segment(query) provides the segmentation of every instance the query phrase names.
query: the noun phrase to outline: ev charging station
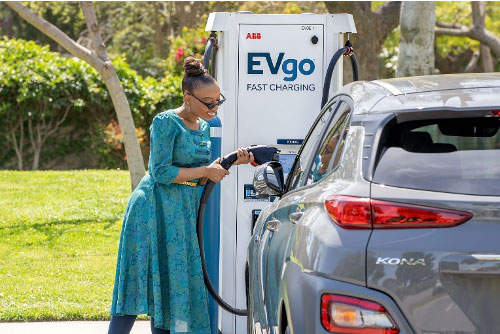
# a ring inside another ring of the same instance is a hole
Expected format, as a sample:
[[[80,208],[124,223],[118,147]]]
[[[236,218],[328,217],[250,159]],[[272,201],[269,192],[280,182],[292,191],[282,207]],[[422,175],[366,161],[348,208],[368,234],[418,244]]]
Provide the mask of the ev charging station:
[[[320,111],[324,78],[330,60],[336,51],[344,47],[344,34],[356,32],[352,14],[306,14],[280,15],[218,12],[210,14],[205,30],[217,33],[217,46],[215,76],[227,101],[219,108],[218,115],[223,127],[212,128],[212,137],[221,137],[222,155],[240,148],[258,144],[275,146],[280,149],[280,161],[287,176],[298,150],[310,127]],[[252,185],[254,169],[251,165],[242,165],[231,169],[229,174],[220,184],[220,242],[218,274],[218,293],[228,304],[241,309],[246,308],[245,280],[245,265],[248,245],[256,218],[261,209],[269,204],[269,200],[255,198]],[[224,334],[246,333],[246,318],[228,313],[219,308],[218,319],[211,319]],[[339,62],[333,73],[329,95],[342,86],[343,62]],[[219,240],[211,240],[207,243],[219,243]]]

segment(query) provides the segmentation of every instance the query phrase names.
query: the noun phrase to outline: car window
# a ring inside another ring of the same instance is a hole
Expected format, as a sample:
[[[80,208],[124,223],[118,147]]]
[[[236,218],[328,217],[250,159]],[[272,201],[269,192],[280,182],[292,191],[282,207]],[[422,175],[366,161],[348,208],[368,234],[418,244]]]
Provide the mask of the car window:
[[[478,118],[444,119],[406,122],[389,129],[388,137],[375,170],[373,181],[377,183],[398,187],[463,194],[500,196],[500,118],[490,117]]]
[[[335,102],[328,110],[326,110],[316,123],[315,123],[306,140],[302,145],[299,156],[297,157],[292,170],[291,171],[288,176],[289,180],[287,180],[288,187],[288,191],[292,190],[298,187],[302,182],[305,169],[307,167],[307,163],[315,152],[318,142],[321,138],[325,125],[331,117],[332,113],[335,109],[337,105]]]
[[[327,174],[338,166],[343,148],[344,143],[347,135],[348,126],[351,109],[347,103],[342,102],[339,107],[335,115],[329,125],[325,135],[316,153],[313,157],[312,165],[305,184],[308,185],[319,181],[324,178]]]

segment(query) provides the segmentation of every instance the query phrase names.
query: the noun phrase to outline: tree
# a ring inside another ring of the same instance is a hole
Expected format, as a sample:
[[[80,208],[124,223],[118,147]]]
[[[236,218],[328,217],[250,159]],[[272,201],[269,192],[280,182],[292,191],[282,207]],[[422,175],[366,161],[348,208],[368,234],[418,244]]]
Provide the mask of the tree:
[[[30,41],[7,39],[0,41],[0,73],[9,73],[0,77],[0,116],[3,120],[2,129],[16,154],[18,169],[24,170],[24,152],[26,137],[31,145],[32,159],[32,170],[38,169],[43,147],[49,137],[53,136],[66,119],[71,110],[81,110],[89,93],[87,85],[87,76],[91,75],[90,67],[78,60],[62,57],[55,53],[49,51],[47,46],[41,47]]]
[[[355,52],[357,56],[359,65],[359,76],[361,80],[371,80],[379,78],[379,67],[378,56],[381,52],[384,42],[393,29],[399,25],[401,1],[390,1],[383,4],[373,11],[371,6],[371,2],[335,1],[324,1],[325,5],[330,13],[348,13],[353,15],[357,31],[357,34],[353,34],[350,38],[353,44]],[[347,65],[345,69],[350,68]]]
[[[429,1],[406,1],[401,5],[400,24],[401,29],[398,60],[396,74],[397,77],[424,75],[434,74],[434,37],[435,15],[435,2]]]
[[[457,23],[449,23],[440,21],[436,21],[435,33],[440,36],[445,35],[467,37],[476,40],[480,42],[481,60],[483,64],[483,70],[491,71],[494,66],[493,61],[490,56],[490,50],[494,53],[496,60],[500,59],[500,37],[485,27],[486,6],[485,2],[471,2],[473,23],[471,27]],[[474,56],[478,57],[478,53]]]
[[[89,50],[78,44],[56,27],[34,13],[19,2],[7,2],[6,4],[19,14],[20,16],[56,42],[73,55],[85,61],[95,68],[102,77],[109,92],[115,109],[123,137],[124,144],[127,155],[127,163],[130,171],[132,188],[135,189],[144,175],[145,171],[144,162],[135,130],[134,123],[128,102],[122,86],[114,68],[109,58],[105,47],[101,37],[100,30],[93,7],[92,2],[81,2],[80,4],[86,20],[87,26],[91,36],[93,49]]]

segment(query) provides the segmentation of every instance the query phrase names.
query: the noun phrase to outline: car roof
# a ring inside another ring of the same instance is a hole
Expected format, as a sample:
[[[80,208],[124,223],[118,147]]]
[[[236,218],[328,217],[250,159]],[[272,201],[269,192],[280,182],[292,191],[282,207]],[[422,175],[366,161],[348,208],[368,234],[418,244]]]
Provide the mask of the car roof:
[[[368,81],[359,81],[348,84],[341,88],[339,93],[350,95],[354,101],[354,114],[397,113],[408,111],[431,110],[456,110],[491,109],[500,109],[500,73],[468,73],[466,74],[455,74],[420,76]]]

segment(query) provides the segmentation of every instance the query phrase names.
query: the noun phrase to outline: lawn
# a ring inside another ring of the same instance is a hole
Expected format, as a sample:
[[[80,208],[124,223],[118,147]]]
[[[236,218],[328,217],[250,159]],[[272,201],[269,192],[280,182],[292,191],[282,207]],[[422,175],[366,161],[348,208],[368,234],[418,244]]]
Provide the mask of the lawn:
[[[123,212],[131,192],[128,171],[90,170],[86,171],[50,171],[30,172],[0,171],[0,321],[81,320],[108,319],[113,285],[115,265]]]

